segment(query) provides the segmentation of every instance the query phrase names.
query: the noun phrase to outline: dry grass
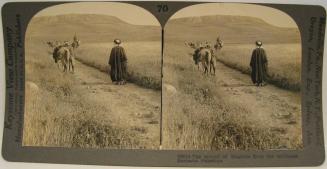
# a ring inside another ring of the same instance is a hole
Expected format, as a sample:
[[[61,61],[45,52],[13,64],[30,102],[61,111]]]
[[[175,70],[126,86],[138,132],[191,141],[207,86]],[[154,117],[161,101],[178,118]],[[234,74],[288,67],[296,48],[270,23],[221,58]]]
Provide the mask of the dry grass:
[[[294,138],[294,140],[290,140],[286,143],[281,139],[281,135],[276,134],[275,129],[260,122],[254,122],[253,119],[249,119],[249,113],[247,109],[234,104],[225,100],[220,88],[217,85],[217,81],[213,78],[207,77],[202,75],[193,64],[192,57],[187,55],[189,51],[186,48],[172,42],[166,43],[164,65],[164,77],[163,82],[176,88],[176,93],[171,92],[164,88],[163,95],[163,145],[164,149],[197,150],[256,150],[279,149],[283,148],[294,149],[301,148],[301,138]],[[283,129],[276,127],[280,130]]]
[[[161,90],[161,43],[157,41],[151,41],[149,42],[131,42],[123,43],[122,45],[125,49],[128,59],[128,81],[132,82],[141,86],[152,89]],[[98,69],[104,72],[109,72],[108,62],[110,51],[113,46],[113,43],[97,43],[95,44],[83,44],[78,50],[76,59],[77,59],[83,63]]]
[[[116,119],[112,123],[110,115],[116,113],[109,106],[86,97],[83,89],[77,86],[81,83],[74,78],[74,74],[67,73],[63,73],[54,65],[52,57],[47,49],[45,41],[60,41],[71,40],[75,32],[81,41],[81,46],[77,51],[77,55],[79,60],[104,72],[108,72],[108,68],[107,63],[112,43],[103,43],[118,38],[122,39],[125,48],[128,56],[129,76],[129,80],[143,87],[155,89],[161,89],[160,77],[161,73],[161,45],[159,42],[161,34],[159,26],[140,26],[127,24],[114,17],[99,15],[67,15],[35,18],[31,23],[26,33],[26,86],[23,141],[24,146],[78,147],[93,148],[145,148],[142,142],[143,136],[136,135],[134,130],[138,130],[145,133],[142,128],[131,129],[125,121],[121,121]],[[146,34],[143,30],[147,30]]]
[[[26,47],[26,86],[24,124],[23,141],[23,146],[39,146],[62,147],[114,148],[134,148],[138,147],[138,143],[134,137],[129,131],[117,126],[113,126],[110,120],[104,120],[110,118],[103,118],[107,115],[101,112],[111,111],[106,109],[100,105],[95,104],[84,98],[73,88],[74,82],[71,78],[72,74],[67,73],[63,74],[54,64],[51,56],[48,56],[47,52],[42,44],[32,43],[26,45],[34,45]]]
[[[301,44],[265,44],[264,46],[268,59],[268,68],[269,82],[282,88],[283,88],[295,91],[300,91],[301,83]],[[251,57],[252,51],[255,46],[248,44],[244,44],[232,45],[226,44],[223,48],[218,54],[218,59],[226,65],[235,69],[239,70],[244,73],[250,74],[250,69],[249,65]]]

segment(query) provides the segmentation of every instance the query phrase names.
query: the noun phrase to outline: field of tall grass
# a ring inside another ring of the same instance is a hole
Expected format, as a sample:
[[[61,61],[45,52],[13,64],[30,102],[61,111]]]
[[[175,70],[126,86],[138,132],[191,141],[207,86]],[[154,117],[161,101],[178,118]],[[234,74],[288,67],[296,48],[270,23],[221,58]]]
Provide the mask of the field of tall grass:
[[[300,91],[301,85],[301,57],[302,55],[301,44],[264,44],[263,48],[265,49],[267,55],[268,63],[268,81],[273,84],[282,88],[294,91]],[[218,60],[228,66],[238,70],[244,73],[250,74],[250,63],[252,51],[255,47],[255,45],[247,44],[225,44],[221,51],[217,54]]]
[[[143,87],[149,88],[157,90],[161,90],[161,42],[157,41],[131,42],[121,43],[124,48],[128,59],[128,81],[132,82]],[[113,47],[113,43],[92,43],[88,44],[82,44],[80,48],[77,50],[76,59],[87,65],[91,66],[100,70],[108,73],[109,69],[108,62],[111,49]]]
[[[217,87],[217,79],[204,76],[197,70],[192,59],[188,54],[190,50],[173,42],[168,41],[165,45],[164,54],[163,83],[173,87],[163,89],[163,145],[164,149],[196,150],[256,150],[279,149],[287,148],[290,149],[299,149],[302,145],[301,137],[294,137],[289,140],[283,140],[280,133],[275,131],[283,131],[283,128],[274,126],[268,126],[260,122],[253,121],[253,119],[249,119],[249,112],[246,108],[236,105],[225,99],[221,92],[221,88]],[[176,90],[169,89],[174,87]]]
[[[194,65],[192,57],[187,54],[191,51],[180,44],[166,43],[163,70],[164,75],[163,83],[174,87],[177,92],[163,91],[163,149],[224,150],[256,150],[285,148],[298,149],[302,147],[301,138],[292,138],[285,142],[276,131],[283,131],[283,128],[266,126],[248,118],[249,110],[226,101],[222,95],[215,79],[202,76]],[[107,110],[101,105],[92,103],[88,98],[84,98],[81,93],[74,91],[74,81],[70,73],[64,74],[58,70],[44,44],[33,43],[29,42],[26,47],[26,92],[23,145],[30,146],[72,147],[95,148],[138,148],[138,136],[122,128],[123,124],[118,126],[113,125],[109,118],[105,118]],[[160,77],[161,71],[160,42],[132,42],[123,45],[127,52],[130,80],[144,87],[155,89],[161,89]],[[107,63],[112,44],[82,44],[77,53],[77,59],[104,72],[108,71]],[[281,67],[290,70],[297,70],[291,59],[286,57],[288,52],[295,53],[295,46],[289,51],[280,51],[279,59],[272,57],[277,46],[265,47],[269,60],[270,70],[291,78],[297,77],[290,75],[296,71],[288,72],[277,68]],[[232,63],[238,63],[246,68],[250,56],[244,54],[252,51],[252,45],[246,46],[237,50],[225,46],[218,59],[224,60],[225,64]],[[281,58],[286,58],[286,62],[294,66],[279,64]],[[242,60],[236,56],[241,56]]]
[[[113,126],[110,118],[105,118],[110,110],[106,110],[103,106],[92,102],[89,98],[82,97],[82,93],[75,91],[77,89],[73,87],[75,82],[72,78],[73,74],[61,72],[54,63],[52,57],[48,52],[45,44],[34,42],[28,42],[26,48],[26,83],[24,123],[23,140],[23,146],[39,146],[62,147],[104,148],[138,148],[137,136],[120,126]]]

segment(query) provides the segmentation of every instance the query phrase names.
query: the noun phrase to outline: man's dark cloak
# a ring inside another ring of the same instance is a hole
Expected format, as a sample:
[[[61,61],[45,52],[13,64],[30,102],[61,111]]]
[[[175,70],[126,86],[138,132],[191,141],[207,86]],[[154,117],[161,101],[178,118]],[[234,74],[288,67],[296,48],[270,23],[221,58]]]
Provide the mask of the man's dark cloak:
[[[113,82],[118,81],[126,80],[127,76],[127,58],[123,47],[120,46],[116,46],[112,48],[110,55],[109,61],[108,63],[111,67],[110,71],[110,75],[111,79]]]
[[[259,84],[265,81],[266,81],[267,77],[267,67],[268,63],[265,51],[261,48],[257,48],[253,50],[251,60],[250,65],[252,69],[251,75],[252,81],[253,83],[257,83]]]

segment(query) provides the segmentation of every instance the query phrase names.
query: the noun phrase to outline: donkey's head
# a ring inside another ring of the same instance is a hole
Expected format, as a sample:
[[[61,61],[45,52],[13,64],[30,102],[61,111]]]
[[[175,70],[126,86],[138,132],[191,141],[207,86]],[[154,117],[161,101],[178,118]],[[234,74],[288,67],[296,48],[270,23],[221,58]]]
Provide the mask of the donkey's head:
[[[73,48],[78,48],[80,45],[80,40],[74,40],[72,44],[71,44]]]
[[[214,46],[215,49],[218,50],[222,49],[223,47],[223,43],[220,39],[219,42],[218,40]]]

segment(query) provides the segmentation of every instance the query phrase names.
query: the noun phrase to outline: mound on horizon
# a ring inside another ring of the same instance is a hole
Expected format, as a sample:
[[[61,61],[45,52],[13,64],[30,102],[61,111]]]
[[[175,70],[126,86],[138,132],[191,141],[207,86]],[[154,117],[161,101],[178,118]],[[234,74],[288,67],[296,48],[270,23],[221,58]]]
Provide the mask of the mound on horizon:
[[[115,38],[119,38],[125,41],[157,41],[161,39],[161,26],[137,25],[130,24],[114,16],[95,14],[64,14],[66,15],[46,16],[39,16],[32,18],[29,24],[27,32],[28,32],[27,37],[35,39],[40,41],[51,40],[53,41],[58,40],[62,41],[67,40],[71,40],[75,32],[82,41],[93,42],[106,42],[111,41]]]
[[[273,43],[300,43],[301,39],[299,29],[297,28],[290,28],[278,27],[270,24],[259,18],[244,16],[218,15],[214,15],[210,16],[205,16],[189,17],[172,19],[168,21],[165,27],[165,34],[167,41],[202,41],[207,40],[212,42],[216,39],[218,35],[227,43],[252,43],[259,39],[264,42]]]
[[[165,30],[165,38],[167,42],[172,41],[215,41],[218,35],[222,38],[225,43],[252,43],[257,40],[261,40],[265,43],[300,43],[301,39],[299,29],[297,28],[287,28],[274,26],[258,18],[245,16],[212,15],[214,16],[202,16],[171,19],[166,23]],[[110,42],[115,38],[120,38],[125,41],[157,41],[161,39],[161,26],[137,25],[133,25],[123,21],[116,17],[107,15],[91,14],[64,14],[66,15],[48,16],[41,16],[32,18],[27,31],[27,38],[43,41],[48,40],[58,40],[62,41],[71,39],[75,32],[82,41],[93,42]]]

